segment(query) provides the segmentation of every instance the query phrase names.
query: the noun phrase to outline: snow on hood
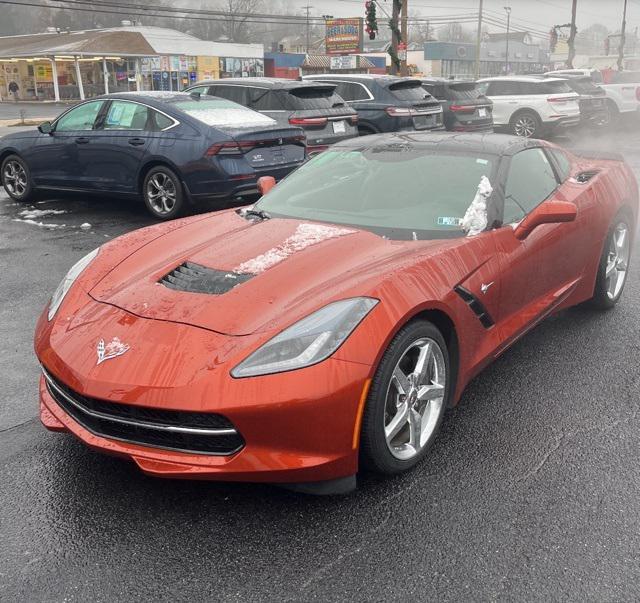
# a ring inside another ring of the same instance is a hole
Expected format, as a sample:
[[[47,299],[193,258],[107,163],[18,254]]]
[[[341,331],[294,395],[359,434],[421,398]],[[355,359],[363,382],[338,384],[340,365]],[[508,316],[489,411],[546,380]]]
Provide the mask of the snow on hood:
[[[297,252],[326,240],[354,233],[354,230],[323,225],[303,223],[297,226],[294,234],[285,239],[281,244],[252,259],[246,261],[234,268],[234,272],[239,273],[259,274],[279,263],[291,255]]]
[[[488,223],[487,212],[487,200],[493,191],[493,189],[488,178],[483,175],[478,186],[476,194],[472,202],[466,211],[461,224],[462,229],[466,232],[467,236],[474,236],[483,232],[486,228]]]

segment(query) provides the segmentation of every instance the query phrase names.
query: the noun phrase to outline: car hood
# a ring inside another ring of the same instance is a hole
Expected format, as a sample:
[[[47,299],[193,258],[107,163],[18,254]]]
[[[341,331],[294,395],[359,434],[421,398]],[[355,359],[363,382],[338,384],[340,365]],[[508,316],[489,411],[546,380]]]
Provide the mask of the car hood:
[[[298,220],[275,218],[257,223],[246,219],[231,211],[212,216],[158,237],[123,260],[88,292],[95,300],[110,304],[142,317],[192,325],[229,335],[243,335],[280,328],[336,299],[369,294],[384,275],[393,273],[394,259],[399,262],[422,254],[406,241],[391,241],[364,230]],[[427,253],[454,241],[420,241],[420,249]]]

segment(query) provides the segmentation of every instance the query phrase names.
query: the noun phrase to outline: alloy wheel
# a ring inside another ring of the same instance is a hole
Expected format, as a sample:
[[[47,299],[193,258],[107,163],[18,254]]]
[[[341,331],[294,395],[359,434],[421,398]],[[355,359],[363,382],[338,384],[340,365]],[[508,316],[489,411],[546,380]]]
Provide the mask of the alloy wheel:
[[[175,185],[172,179],[166,174],[162,172],[158,172],[151,177],[147,184],[147,196],[149,203],[155,212],[159,215],[167,215],[173,210],[176,204],[177,198]]]
[[[418,455],[430,438],[437,426],[446,390],[446,366],[443,353],[437,342],[430,338],[421,338],[408,345],[395,367],[386,393],[384,419],[384,432],[387,445],[392,455],[399,460],[409,460]]]
[[[524,115],[517,118],[514,124],[514,131],[517,136],[527,137],[528,138],[532,136],[535,132],[537,124],[533,118],[527,115]]]
[[[630,246],[628,228],[625,222],[620,222],[615,228],[610,238],[607,262],[605,274],[607,295],[610,300],[614,300],[620,295],[626,279],[630,256]]]
[[[25,194],[28,185],[26,172],[22,164],[17,161],[14,160],[6,162],[3,174],[3,181],[9,193],[17,197],[21,197]]]

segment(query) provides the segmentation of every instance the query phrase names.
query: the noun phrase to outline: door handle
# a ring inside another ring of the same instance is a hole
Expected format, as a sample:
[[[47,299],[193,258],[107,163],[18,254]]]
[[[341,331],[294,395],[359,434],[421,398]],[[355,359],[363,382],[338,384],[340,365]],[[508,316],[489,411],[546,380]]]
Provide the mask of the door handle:
[[[87,137],[78,137],[80,138],[76,138],[75,141],[78,144],[86,144],[90,142],[90,139]]]
[[[128,140],[129,145],[138,146],[146,144],[145,143],[145,139],[141,138],[132,138]]]

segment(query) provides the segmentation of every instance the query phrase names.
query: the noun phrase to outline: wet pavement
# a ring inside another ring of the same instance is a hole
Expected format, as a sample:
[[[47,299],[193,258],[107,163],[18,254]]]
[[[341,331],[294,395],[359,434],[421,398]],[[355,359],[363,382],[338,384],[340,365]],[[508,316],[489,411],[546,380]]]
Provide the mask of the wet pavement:
[[[636,600],[640,599],[640,467],[638,460],[640,389],[640,264],[636,247],[625,295],[616,309],[605,314],[574,308],[546,321],[513,347],[469,385],[459,406],[446,414],[442,432],[426,461],[407,475],[386,481],[363,475],[356,492],[345,498],[313,498],[266,486],[159,480],[142,475],[132,464],[91,452],[70,436],[47,433],[36,419],[38,367],[31,348],[35,320],[63,275],[74,261],[109,238],[151,222],[140,203],[83,197],[39,203],[27,208],[12,203],[0,192],[0,373],[4,378],[0,407],[0,600],[102,601],[127,600],[408,600]],[[640,177],[640,152],[635,134],[622,129],[611,135],[559,141],[568,145],[621,151]],[[43,226],[23,221],[25,209],[65,211],[31,218]]]

